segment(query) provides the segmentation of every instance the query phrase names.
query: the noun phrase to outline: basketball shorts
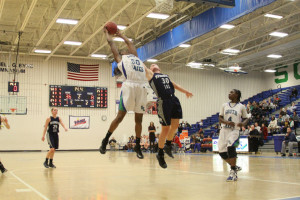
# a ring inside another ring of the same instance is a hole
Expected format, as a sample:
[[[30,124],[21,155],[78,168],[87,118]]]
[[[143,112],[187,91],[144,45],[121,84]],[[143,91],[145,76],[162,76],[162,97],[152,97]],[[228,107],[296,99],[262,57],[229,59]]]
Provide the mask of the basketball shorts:
[[[146,85],[145,83],[127,82],[126,81],[122,83],[120,99],[119,110],[122,111],[132,111],[136,113],[145,113],[146,106],[147,102],[147,92]]]
[[[159,100],[157,101],[158,107],[157,106],[159,120],[163,127],[164,126],[170,126],[171,124],[171,119],[182,119],[182,110],[180,102],[178,98],[174,96],[173,98],[169,99]]]
[[[59,147],[59,140],[58,133],[49,133],[48,131],[47,136],[47,140],[50,148],[58,149]]]
[[[220,133],[218,143],[219,152],[221,153],[223,152],[227,152],[227,147],[231,146],[238,147],[239,143],[239,130],[234,129],[234,130],[230,128],[222,128],[220,131]]]

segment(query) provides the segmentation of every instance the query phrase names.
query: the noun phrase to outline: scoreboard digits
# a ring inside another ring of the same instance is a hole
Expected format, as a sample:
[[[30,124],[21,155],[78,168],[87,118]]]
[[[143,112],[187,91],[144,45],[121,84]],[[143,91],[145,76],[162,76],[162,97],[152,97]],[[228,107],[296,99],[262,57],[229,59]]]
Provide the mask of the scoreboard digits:
[[[66,86],[50,85],[50,91],[49,104],[50,106],[63,107],[77,107],[98,108],[107,108],[107,88],[99,87],[86,87],[70,86]]]

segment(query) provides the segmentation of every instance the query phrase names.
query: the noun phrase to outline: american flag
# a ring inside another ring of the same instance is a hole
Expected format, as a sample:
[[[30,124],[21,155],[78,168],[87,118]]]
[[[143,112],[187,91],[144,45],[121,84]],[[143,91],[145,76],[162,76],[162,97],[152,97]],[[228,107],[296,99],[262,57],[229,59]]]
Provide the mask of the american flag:
[[[98,81],[98,75],[99,65],[86,65],[70,63],[68,61],[67,65],[68,67],[67,72],[68,70],[67,79],[68,79],[80,81]]]

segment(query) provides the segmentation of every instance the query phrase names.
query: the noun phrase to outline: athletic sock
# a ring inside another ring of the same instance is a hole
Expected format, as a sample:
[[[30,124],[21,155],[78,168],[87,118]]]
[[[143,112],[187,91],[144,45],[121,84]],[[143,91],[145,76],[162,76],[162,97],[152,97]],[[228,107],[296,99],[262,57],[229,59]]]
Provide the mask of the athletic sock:
[[[236,166],[231,166],[231,170],[236,170],[237,169]]]
[[[112,134],[112,133],[108,131],[104,139],[107,141],[108,141],[110,137]]]
[[[171,144],[172,140],[167,140],[166,143],[167,146],[171,146]]]
[[[140,138],[137,137],[136,140],[136,145],[139,146],[140,146]]]
[[[50,163],[48,164],[53,164],[53,159],[50,159]]]
[[[45,162],[48,164],[49,159],[47,158],[46,157]]]
[[[159,147],[158,154],[158,155],[163,156],[164,154],[164,150],[160,148]]]

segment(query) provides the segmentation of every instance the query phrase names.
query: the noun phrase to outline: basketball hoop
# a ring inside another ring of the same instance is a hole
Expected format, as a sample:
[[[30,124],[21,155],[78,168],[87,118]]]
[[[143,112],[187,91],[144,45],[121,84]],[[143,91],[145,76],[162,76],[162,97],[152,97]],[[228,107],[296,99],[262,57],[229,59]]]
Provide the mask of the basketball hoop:
[[[10,108],[11,114],[15,115],[16,113],[17,108]]]
[[[162,12],[168,12],[172,11],[173,7],[173,0],[155,0],[156,4],[156,7],[157,11]]]

